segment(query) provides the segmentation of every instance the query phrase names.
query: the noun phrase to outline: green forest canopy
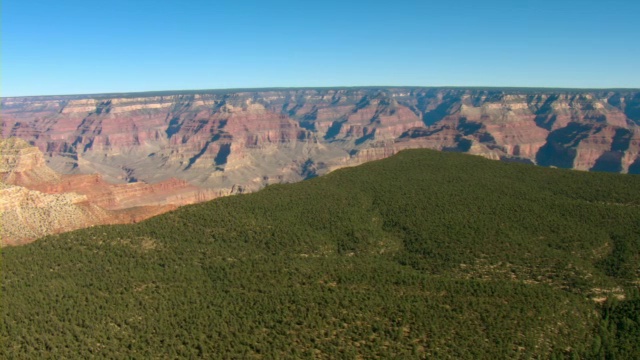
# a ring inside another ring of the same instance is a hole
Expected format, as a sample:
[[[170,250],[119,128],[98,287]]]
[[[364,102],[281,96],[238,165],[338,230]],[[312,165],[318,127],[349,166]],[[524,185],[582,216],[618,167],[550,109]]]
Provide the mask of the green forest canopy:
[[[258,193],[234,196],[190,206],[133,225],[101,226],[47,237],[29,245],[2,249],[2,310],[0,358],[170,358],[179,357],[236,358],[510,358],[564,358],[631,359],[640,357],[640,177],[628,175],[579,172],[492,161],[470,155],[411,149],[384,160],[342,170],[301,183],[270,186]]]

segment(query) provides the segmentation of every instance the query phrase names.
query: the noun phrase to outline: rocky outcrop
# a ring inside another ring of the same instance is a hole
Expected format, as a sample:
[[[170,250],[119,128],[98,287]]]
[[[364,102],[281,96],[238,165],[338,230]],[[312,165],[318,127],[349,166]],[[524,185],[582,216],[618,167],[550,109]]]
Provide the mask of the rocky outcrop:
[[[640,173],[640,90],[564,90],[425,88],[338,88],[334,89],[284,89],[241,91],[215,91],[8,98],[1,99],[2,136],[22,139],[40,150],[27,146],[8,146],[3,150],[0,165],[15,171],[3,172],[6,182],[48,195],[75,193],[105,211],[123,211],[135,206],[156,207],[182,205],[232,193],[254,191],[270,183],[291,182],[320,175],[338,168],[387,157],[407,148],[427,148],[470,153],[496,159],[583,170]]]
[[[0,180],[5,183],[26,186],[42,183],[55,182],[60,180],[60,175],[47,166],[43,154],[35,147],[31,146],[24,140],[17,138],[11,138],[9,139],[0,141]]]

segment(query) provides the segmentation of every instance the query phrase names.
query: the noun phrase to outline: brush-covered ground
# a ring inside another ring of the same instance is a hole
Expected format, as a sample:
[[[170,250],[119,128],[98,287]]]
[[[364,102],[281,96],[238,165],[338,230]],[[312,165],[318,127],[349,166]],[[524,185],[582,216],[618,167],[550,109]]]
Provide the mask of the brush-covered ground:
[[[30,245],[2,249],[0,357],[9,358],[427,358],[476,359],[519,358],[577,358],[640,359],[640,176],[579,172],[492,161],[473,156],[414,149],[389,158],[295,184],[270,186],[258,193],[234,196],[188,207],[132,225],[96,227],[44,238]]]

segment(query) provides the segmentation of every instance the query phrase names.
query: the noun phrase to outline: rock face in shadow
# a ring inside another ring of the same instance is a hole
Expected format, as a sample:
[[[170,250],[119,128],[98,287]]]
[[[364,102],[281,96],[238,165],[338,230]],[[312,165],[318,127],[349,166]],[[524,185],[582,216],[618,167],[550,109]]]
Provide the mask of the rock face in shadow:
[[[24,148],[6,182],[46,194],[78,193],[105,211],[118,211],[136,206],[175,206],[233,193],[254,191],[272,183],[291,182],[323,174],[335,169],[387,157],[407,148],[424,148],[471,153],[494,159],[584,170],[638,173],[640,168],[640,91],[428,88],[338,88],[334,89],[285,89],[243,90],[4,98],[1,104],[2,136],[20,138],[37,148]],[[21,166],[30,167],[30,171],[19,171]]]

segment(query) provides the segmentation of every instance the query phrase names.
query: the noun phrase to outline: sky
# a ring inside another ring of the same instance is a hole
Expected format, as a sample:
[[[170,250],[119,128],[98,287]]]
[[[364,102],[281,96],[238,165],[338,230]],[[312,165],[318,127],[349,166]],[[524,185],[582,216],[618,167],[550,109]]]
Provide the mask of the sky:
[[[508,0],[386,1],[334,0],[312,1],[303,0],[243,1],[154,0],[100,1],[3,0],[1,12],[0,96],[50,95],[170,90],[272,87],[395,86],[483,86],[605,88],[640,88],[640,0]]]

